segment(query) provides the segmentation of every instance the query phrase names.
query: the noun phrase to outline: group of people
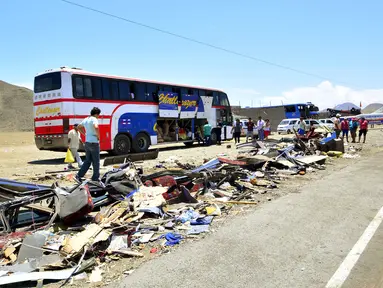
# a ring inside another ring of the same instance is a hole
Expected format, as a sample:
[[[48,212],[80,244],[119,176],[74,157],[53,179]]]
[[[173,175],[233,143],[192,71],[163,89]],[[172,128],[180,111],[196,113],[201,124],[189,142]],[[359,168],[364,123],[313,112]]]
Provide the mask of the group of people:
[[[212,142],[212,129],[213,129],[210,123],[206,119],[205,124],[202,128],[202,132],[198,126],[195,134],[195,138],[198,142],[198,145],[202,143],[206,146],[210,146]],[[221,135],[222,133],[222,124],[220,121],[215,128],[215,133],[217,138],[216,141],[217,145],[221,145],[222,139]],[[203,138],[202,136],[203,133]]]
[[[363,135],[363,143],[365,143],[368,130],[368,122],[363,116],[359,121],[357,118],[353,118],[340,120],[341,115],[337,113],[336,118],[334,122],[334,128],[336,135],[337,140],[339,138],[341,133],[342,133],[342,140],[346,137],[346,141],[349,142],[349,133],[350,133],[352,141],[352,143],[356,143],[356,139],[357,131],[359,128],[358,142],[359,144]]]
[[[271,124],[269,119],[263,120],[261,116],[260,115],[256,124],[252,121],[252,118],[249,118],[247,124],[246,142],[248,142],[249,138],[250,138],[252,142],[255,137],[256,137],[255,131],[255,127],[258,133],[258,139],[261,141],[265,141],[263,140],[267,139],[270,134],[271,130]],[[236,119],[235,125],[234,126],[232,130],[232,132],[234,136],[235,143],[240,143],[240,139],[241,135],[243,129],[242,124],[239,119]]]

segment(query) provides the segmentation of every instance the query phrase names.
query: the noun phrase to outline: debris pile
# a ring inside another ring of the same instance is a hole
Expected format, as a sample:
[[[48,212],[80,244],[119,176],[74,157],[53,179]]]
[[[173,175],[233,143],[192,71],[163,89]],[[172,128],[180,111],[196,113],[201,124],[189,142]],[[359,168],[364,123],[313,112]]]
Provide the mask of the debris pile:
[[[295,175],[303,175],[316,169],[325,169],[326,155],[319,155],[317,144],[314,140],[296,138],[295,140],[283,139],[278,142],[255,142],[237,145],[238,155],[237,160],[220,157],[210,160],[197,167],[179,162],[175,157],[157,165],[162,171],[147,175],[143,173],[143,169],[130,162],[124,164],[105,173],[100,183],[88,181],[69,187],[62,187],[56,183],[50,187],[0,179],[0,215],[2,234],[0,238],[0,285],[30,281],[56,280],[73,281],[73,279],[86,279],[92,282],[102,282],[102,264],[125,257],[142,257],[146,255],[164,253],[188,239],[193,239],[201,234],[209,232],[214,219],[228,214],[235,205],[254,205],[263,200],[262,195],[278,187],[281,182]]]

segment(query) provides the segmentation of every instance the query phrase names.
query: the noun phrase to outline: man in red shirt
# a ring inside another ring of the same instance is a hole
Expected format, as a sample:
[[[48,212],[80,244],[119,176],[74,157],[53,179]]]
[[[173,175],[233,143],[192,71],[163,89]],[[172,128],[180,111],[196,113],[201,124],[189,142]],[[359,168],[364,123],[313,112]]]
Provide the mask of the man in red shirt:
[[[368,129],[368,122],[363,116],[360,121],[359,138],[358,144],[359,143],[360,143],[361,137],[363,134],[363,143],[365,143],[367,131]]]
[[[347,119],[345,118],[344,118],[341,123],[342,137],[343,142],[344,140],[345,135],[346,137],[347,142],[349,142],[348,136],[349,132],[349,123]]]
[[[247,144],[249,136],[250,137],[251,141],[253,141],[254,135],[254,127],[255,125],[253,121],[252,123],[252,118],[249,118],[247,125],[247,130],[246,141]]]

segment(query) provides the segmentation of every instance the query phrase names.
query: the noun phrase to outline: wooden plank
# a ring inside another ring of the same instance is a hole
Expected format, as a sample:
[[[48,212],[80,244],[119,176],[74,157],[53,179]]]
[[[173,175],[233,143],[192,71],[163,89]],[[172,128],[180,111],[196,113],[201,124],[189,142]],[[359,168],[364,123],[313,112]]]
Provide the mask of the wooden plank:
[[[10,255],[14,253],[16,250],[17,249],[13,246],[8,247],[4,252],[4,256],[7,258],[10,258]]]

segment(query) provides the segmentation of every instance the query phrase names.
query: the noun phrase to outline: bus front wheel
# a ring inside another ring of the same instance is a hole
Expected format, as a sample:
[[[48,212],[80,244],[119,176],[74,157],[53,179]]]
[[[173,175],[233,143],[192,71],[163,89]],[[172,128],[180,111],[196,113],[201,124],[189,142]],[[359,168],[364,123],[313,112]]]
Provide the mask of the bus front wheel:
[[[124,155],[130,153],[131,147],[131,141],[129,137],[127,135],[121,134],[116,137],[114,143],[114,154],[119,155]]]
[[[133,141],[133,151],[137,153],[140,153],[148,151],[150,144],[150,139],[147,135],[143,133],[138,133],[140,134],[137,134]]]

